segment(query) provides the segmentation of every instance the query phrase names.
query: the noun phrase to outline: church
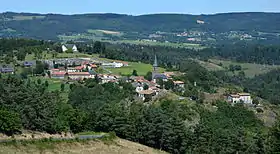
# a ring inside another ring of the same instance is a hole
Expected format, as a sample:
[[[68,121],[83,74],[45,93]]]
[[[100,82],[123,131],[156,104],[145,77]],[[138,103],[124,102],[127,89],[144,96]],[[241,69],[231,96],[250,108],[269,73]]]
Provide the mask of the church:
[[[157,60],[157,56],[155,55],[153,67],[152,76],[153,81],[156,82],[157,79],[162,79],[163,81],[167,81],[168,78],[165,74],[159,73],[159,68]]]

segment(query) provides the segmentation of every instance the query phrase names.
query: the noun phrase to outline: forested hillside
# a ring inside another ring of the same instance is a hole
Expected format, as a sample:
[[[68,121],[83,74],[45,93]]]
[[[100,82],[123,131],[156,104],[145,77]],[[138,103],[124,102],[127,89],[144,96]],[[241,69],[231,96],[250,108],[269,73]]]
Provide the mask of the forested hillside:
[[[117,31],[126,34],[121,38],[137,39],[148,38],[152,34],[156,34],[156,38],[157,36],[168,38],[167,40],[179,41],[183,41],[189,38],[194,38],[203,42],[213,40],[235,39],[236,37],[239,39],[244,39],[243,37],[256,40],[268,40],[279,39],[280,27],[279,29],[280,14],[276,13],[233,13],[209,15],[195,15],[173,14],[156,14],[135,16],[115,14],[92,14],[70,15],[48,14],[15,13],[14,13],[9,12],[0,14],[0,32],[2,36],[7,37],[13,36],[16,37],[27,37],[39,39],[58,39],[58,35],[64,35],[68,36],[89,34],[87,30],[94,30],[99,29]],[[187,32],[189,37],[177,37],[179,33]]]
[[[239,86],[240,92],[250,92],[254,97],[258,97],[275,104],[275,111],[279,102],[279,69],[250,79],[243,74],[241,66],[231,66],[226,70],[212,72],[199,65],[194,58],[207,62],[209,58],[217,58],[233,60],[244,62],[268,63],[272,60],[278,64],[279,46],[242,45],[230,50],[232,46],[218,46],[214,48],[208,48],[201,50],[176,48],[157,46],[148,46],[124,44],[109,44],[97,41],[93,43],[77,43],[80,52],[90,57],[99,55],[101,59],[107,58],[120,60],[151,63],[155,55],[158,55],[158,64],[170,71],[176,71],[180,75],[174,76],[174,80],[184,81],[184,89],[176,89],[173,82],[158,80],[159,88],[168,94],[151,101],[140,103],[136,97],[135,87],[125,78],[129,76],[124,76],[117,83],[111,82],[102,84],[97,74],[93,78],[76,81],[68,79],[55,80],[49,77],[49,65],[43,63],[46,54],[52,55],[52,59],[56,59],[56,54],[62,53],[60,44],[54,42],[23,39],[0,39],[1,63],[12,65],[18,70],[13,74],[0,73],[0,132],[9,135],[19,134],[24,130],[38,131],[53,134],[65,132],[79,133],[84,132],[115,132],[117,136],[135,142],[172,153],[275,153],[279,151],[280,138],[279,137],[280,121],[272,116],[268,117],[277,122],[268,126],[256,116],[257,108],[254,107],[263,102],[255,102],[251,107],[241,104],[231,105],[222,98],[208,103],[205,94],[215,94],[219,88]],[[32,54],[37,62],[33,69],[24,67],[19,64]],[[146,80],[153,74],[147,70]],[[52,82],[56,82],[56,88],[51,87]],[[245,57],[238,51],[244,51]],[[137,72],[133,71],[133,75],[137,76]],[[231,75],[226,71],[231,71]]]

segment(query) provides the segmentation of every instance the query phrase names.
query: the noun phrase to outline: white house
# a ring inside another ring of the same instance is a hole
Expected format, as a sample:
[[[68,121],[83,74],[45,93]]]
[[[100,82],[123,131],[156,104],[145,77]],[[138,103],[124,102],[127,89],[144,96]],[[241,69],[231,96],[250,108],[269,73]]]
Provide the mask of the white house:
[[[138,92],[136,93],[138,93],[138,97],[144,101],[147,99],[152,99],[153,95],[155,95],[155,92],[152,90],[143,90]]]
[[[237,94],[232,94],[228,96],[228,101],[230,101],[232,103],[238,103],[242,102],[246,104],[252,104],[253,101],[250,94],[248,93],[239,93]]]
[[[78,52],[78,49],[76,45],[74,44],[65,44],[63,45],[62,46],[62,51],[65,52],[70,49],[72,49],[73,52]]]
[[[182,81],[173,81],[175,87],[176,86],[182,88],[184,88],[185,83]]]
[[[107,67],[115,68],[119,68],[124,66],[123,63],[117,62],[113,62],[111,63],[102,63],[102,66]]]
[[[137,93],[144,90],[145,89],[141,86],[137,86],[136,89],[136,91]]]
[[[81,80],[86,78],[86,79],[95,77],[93,76],[88,72],[69,72],[68,75],[69,78],[75,80]]]

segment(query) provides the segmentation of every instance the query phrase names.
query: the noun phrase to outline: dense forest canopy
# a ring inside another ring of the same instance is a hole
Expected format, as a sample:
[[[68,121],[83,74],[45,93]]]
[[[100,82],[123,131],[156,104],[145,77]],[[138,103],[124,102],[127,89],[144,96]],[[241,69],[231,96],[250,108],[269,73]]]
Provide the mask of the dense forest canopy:
[[[210,15],[198,15],[176,14],[155,14],[135,16],[115,14],[91,14],[71,15],[49,14],[16,13],[7,12],[1,14],[0,27],[1,35],[7,37],[11,36],[20,37],[26,37],[40,39],[49,39],[53,40],[58,39],[56,36],[66,34],[75,34],[84,33],[91,29],[100,29],[124,32],[128,34],[127,36],[132,36],[134,32],[139,36],[142,34],[152,34],[158,31],[166,33],[181,33],[185,31],[192,31],[205,32],[209,33],[209,37],[213,34],[215,34],[223,36],[223,33],[229,33],[233,31],[247,33],[254,36],[259,36],[259,32],[266,38],[277,38],[277,34],[280,33],[279,25],[280,13],[230,13]],[[198,24],[197,21],[203,21],[203,24]]]

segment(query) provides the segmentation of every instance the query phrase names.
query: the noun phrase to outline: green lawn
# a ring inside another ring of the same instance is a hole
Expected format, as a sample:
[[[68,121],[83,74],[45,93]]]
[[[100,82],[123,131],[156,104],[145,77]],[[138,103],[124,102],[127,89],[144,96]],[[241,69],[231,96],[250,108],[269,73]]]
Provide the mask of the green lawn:
[[[114,74],[131,75],[134,69],[135,70],[137,71],[138,75],[142,75],[140,76],[147,75],[145,74],[149,71],[152,71],[152,65],[143,63],[131,62],[129,62],[129,66],[120,68],[111,68],[108,70],[112,71],[113,75]],[[159,69],[160,72],[164,72],[164,69],[162,68]]]
[[[266,73],[274,69],[280,68],[280,66],[278,65],[273,65],[275,66],[269,65],[265,65],[249,63],[241,63],[230,61],[223,60],[211,59],[209,62],[217,65],[221,63],[223,68],[227,68],[231,65],[240,65],[245,73],[246,77],[250,77],[251,78],[255,76],[256,75],[258,75]],[[237,71],[236,74],[238,73]]]

